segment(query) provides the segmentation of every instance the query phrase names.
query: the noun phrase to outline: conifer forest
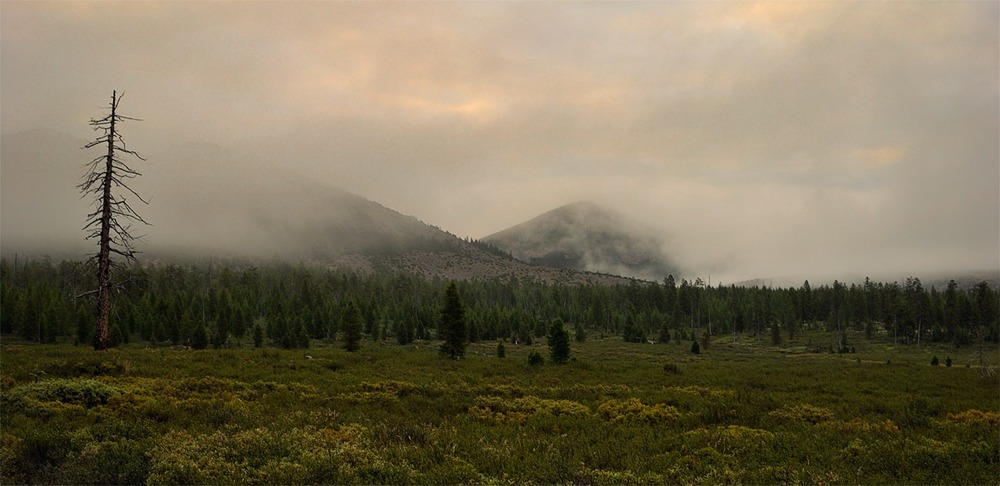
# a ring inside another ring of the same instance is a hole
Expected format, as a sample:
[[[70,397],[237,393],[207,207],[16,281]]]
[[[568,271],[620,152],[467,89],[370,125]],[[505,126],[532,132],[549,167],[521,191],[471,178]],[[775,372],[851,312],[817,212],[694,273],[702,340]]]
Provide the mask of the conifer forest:
[[[610,285],[560,284],[498,279],[453,282],[392,272],[356,273],[315,265],[258,262],[144,263],[115,269],[108,351],[93,351],[94,300],[85,297],[92,264],[68,261],[0,261],[2,336],[2,482],[7,483],[194,484],[221,483],[720,483],[992,483],[1000,470],[1000,398],[997,394],[997,292],[986,282],[969,287],[925,288],[919,279],[779,288],[708,285],[699,279]]]

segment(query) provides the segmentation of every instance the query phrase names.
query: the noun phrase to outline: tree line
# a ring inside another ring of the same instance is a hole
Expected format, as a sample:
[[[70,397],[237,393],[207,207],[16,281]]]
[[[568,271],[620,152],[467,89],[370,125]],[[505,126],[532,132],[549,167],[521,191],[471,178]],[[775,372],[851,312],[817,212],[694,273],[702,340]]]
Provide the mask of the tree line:
[[[965,290],[952,280],[945,289],[927,288],[914,276],[904,282],[847,284],[836,281],[831,285],[778,288],[767,287],[707,286],[700,280],[666,278],[661,282],[640,282],[616,286],[592,284],[571,285],[520,280],[516,278],[454,282],[464,308],[465,336],[469,342],[503,339],[524,345],[547,335],[555,318],[569,325],[578,339],[583,336],[618,336],[633,342],[687,340],[724,334],[759,338],[794,337],[803,330],[854,331],[886,336],[898,343],[948,342],[961,347],[978,341],[999,342],[998,292],[985,282]],[[399,273],[364,275],[324,267],[275,263],[254,265],[233,262],[192,264],[138,264],[115,269],[109,332],[110,345],[140,340],[155,344],[224,346],[265,345],[306,348],[312,340],[337,340],[348,314],[356,315],[361,334],[372,340],[392,340],[403,345],[415,340],[441,339],[440,320],[449,281]],[[4,258],[0,262],[0,332],[39,342],[67,340],[88,344],[94,340],[95,318],[92,300],[80,296],[87,292],[94,262],[36,260],[22,263]]]

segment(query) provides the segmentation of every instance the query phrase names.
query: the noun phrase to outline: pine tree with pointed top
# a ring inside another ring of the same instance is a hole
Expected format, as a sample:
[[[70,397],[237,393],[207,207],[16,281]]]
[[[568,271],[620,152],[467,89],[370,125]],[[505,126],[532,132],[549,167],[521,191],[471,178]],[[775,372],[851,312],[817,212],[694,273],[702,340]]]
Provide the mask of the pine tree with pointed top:
[[[552,322],[547,338],[547,342],[550,352],[550,357],[553,363],[559,364],[563,364],[569,361],[570,353],[570,345],[568,332],[564,329],[562,320],[556,317]]]
[[[452,359],[458,359],[464,356],[468,333],[464,308],[457,291],[456,283],[452,282],[446,290],[444,307],[442,308],[439,326],[439,334],[443,342],[440,349],[441,354]]]
[[[351,352],[359,350],[362,334],[362,318],[359,310],[356,304],[352,301],[348,301],[342,313],[342,321],[340,327],[345,350]]]

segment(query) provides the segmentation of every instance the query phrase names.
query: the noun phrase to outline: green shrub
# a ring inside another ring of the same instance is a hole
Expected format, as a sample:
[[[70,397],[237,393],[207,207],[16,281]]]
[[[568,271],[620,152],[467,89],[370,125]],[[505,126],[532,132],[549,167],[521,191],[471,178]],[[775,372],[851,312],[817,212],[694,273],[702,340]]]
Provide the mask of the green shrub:
[[[556,317],[553,321],[548,333],[547,342],[549,349],[552,362],[558,364],[564,364],[569,360],[570,354],[569,333],[564,329],[562,320]]]
[[[708,446],[725,455],[731,455],[735,454],[744,455],[758,451],[775,439],[775,435],[770,431],[735,425],[710,428],[701,428],[683,433],[685,440],[695,442],[693,447]]]
[[[697,340],[695,340],[694,342],[693,340],[690,350],[690,352],[694,354],[700,354],[700,346]]]
[[[540,366],[544,364],[544,359],[541,354],[537,351],[532,351],[528,356],[528,362],[530,366]]]
[[[382,450],[372,443],[365,428],[355,425],[347,425],[337,429],[310,427],[295,428],[285,431],[266,428],[243,430],[227,429],[208,434],[194,434],[184,431],[169,431],[150,452],[150,472],[146,484],[300,484],[304,483],[345,484],[397,484],[413,482],[417,473],[404,462],[391,460],[375,451]]]
[[[45,427],[34,427],[23,430],[16,436],[4,432],[1,437],[3,441],[0,451],[0,456],[3,460],[1,470],[4,484],[57,483],[56,479],[51,477],[51,467],[62,463],[71,451],[70,444],[63,429],[48,423]]]
[[[675,407],[659,403],[653,406],[644,405],[638,398],[630,398],[625,400],[606,400],[599,405],[598,412],[602,418],[613,423],[640,423],[655,424],[675,420],[681,416]]]
[[[348,301],[341,316],[340,328],[343,341],[343,346],[346,351],[353,352],[359,350],[362,336],[362,317],[356,305],[353,301]]]
[[[383,392],[390,393],[398,397],[408,395],[420,391],[421,387],[415,384],[407,382],[391,380],[376,382],[363,382],[358,385],[361,390],[367,392]]]
[[[898,416],[898,424],[912,428],[925,427],[930,424],[930,416],[931,412],[929,403],[924,398],[909,398]]]
[[[930,364],[933,366],[938,366],[939,364],[939,360],[937,356],[935,355],[934,355],[931,360]]]
[[[891,335],[860,343],[867,357],[859,364],[834,355],[808,354],[806,339],[834,340],[834,334],[806,328],[796,342],[779,350],[768,345],[767,336],[736,340],[720,334],[710,357],[691,356],[682,348],[624,344],[618,339],[592,339],[572,347],[580,361],[565,367],[526,368],[524,363],[494,358],[495,341],[470,345],[468,359],[458,363],[438,359],[437,346],[425,341],[408,346],[374,342],[360,354],[342,351],[340,341],[315,340],[311,361],[301,351],[242,349],[208,352],[131,346],[101,354],[79,346],[3,342],[0,404],[0,484],[167,483],[327,483],[516,484],[725,483],[992,484],[1000,471],[995,433],[1000,424],[996,403],[997,376],[980,377],[974,372],[920,373],[928,350],[900,344],[890,348]],[[517,347],[518,361],[536,349],[544,357],[546,348]],[[46,370],[33,384],[35,370]]]
[[[59,471],[56,483],[72,484],[84,481],[91,484],[144,484],[149,473],[149,459],[147,453],[152,447],[153,440],[137,440],[118,438],[113,440],[93,441],[89,442],[69,455]]]
[[[667,391],[706,398],[717,399],[725,399],[735,396],[735,392],[730,389],[723,389],[713,388],[695,385],[688,385],[686,386],[675,386],[666,388]]]
[[[264,336],[263,330],[259,322],[255,322],[253,326],[251,331],[254,347],[258,348],[262,347]]]
[[[89,376],[93,377],[102,376],[115,376],[126,374],[130,367],[127,360],[117,360],[110,362],[100,358],[96,357],[78,361],[66,361],[44,368],[48,375],[63,377],[72,377]]]
[[[203,324],[198,324],[193,331],[191,335],[191,348],[201,350],[206,349],[209,343],[209,338],[207,330]]]
[[[792,406],[785,406],[778,410],[774,410],[768,414],[772,417],[791,421],[802,422],[812,424],[818,424],[832,420],[834,416],[833,412],[827,409],[807,404],[801,404]]]
[[[948,413],[945,418],[945,422],[965,424],[986,427],[1000,427],[1000,412],[988,411],[984,412],[977,409],[970,409],[965,411],[957,413]]]
[[[81,380],[65,379],[56,379],[26,385],[16,388],[11,392],[12,398],[28,398],[43,402],[58,402],[68,404],[77,404],[89,408],[106,404],[110,398],[125,393],[122,389],[99,381],[86,379]]]
[[[591,412],[589,408],[575,401],[543,399],[533,396],[528,396],[515,398],[495,397],[478,397],[469,409],[470,414],[481,419],[499,423],[522,423],[531,417],[540,416],[558,416],[562,415],[589,416]]]
[[[679,367],[676,363],[665,363],[663,366],[663,372],[670,374],[681,374],[681,371]]]

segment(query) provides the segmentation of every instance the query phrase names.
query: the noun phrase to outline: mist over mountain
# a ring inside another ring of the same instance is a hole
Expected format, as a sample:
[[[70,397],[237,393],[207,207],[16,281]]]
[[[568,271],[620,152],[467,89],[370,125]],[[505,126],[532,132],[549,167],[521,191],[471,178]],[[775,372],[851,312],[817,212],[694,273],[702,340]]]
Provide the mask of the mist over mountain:
[[[342,189],[297,177],[293,172],[265,173],[262,162],[209,144],[191,143],[150,150],[131,146],[149,160],[125,160],[142,175],[129,184],[152,204],[131,203],[152,226],[133,224],[136,233],[146,235],[140,245],[145,251],[186,248],[197,251],[228,253],[241,256],[283,256],[291,258],[323,258],[352,253],[390,254],[417,249],[429,250],[458,245],[452,235]],[[84,151],[85,140],[50,130],[36,130],[3,136],[0,179],[2,195],[2,239],[5,251],[31,252],[37,248],[91,251],[81,229],[85,214],[92,209],[91,201],[82,199],[75,186],[82,179],[85,163],[102,154],[96,149]]]
[[[336,186],[337,182],[303,176],[294,157],[277,164],[212,144],[131,138],[126,125],[125,140],[148,161],[129,160],[133,168],[144,174],[132,181],[132,187],[151,202],[134,206],[152,226],[134,225],[133,233],[146,236],[136,244],[142,260],[218,257],[317,262],[361,271],[402,270],[433,278],[479,279],[508,277],[565,282],[627,283],[627,277],[658,281],[670,273],[677,277],[710,276],[721,282],[724,265],[715,268],[710,275],[692,271],[687,260],[671,260],[664,240],[629,215],[640,211],[617,212],[592,203],[574,203],[482,239],[504,251],[499,253]],[[47,255],[57,259],[83,259],[97,249],[81,229],[93,205],[76,190],[90,160],[101,155],[98,149],[82,150],[87,139],[47,128],[4,134],[0,140],[0,252],[38,258]],[[999,279],[997,270],[980,273],[959,268],[952,272],[917,273],[927,281]],[[859,282],[868,276],[881,281],[901,281],[913,273],[837,274],[840,281]],[[834,280],[799,275],[786,277],[761,275],[769,285],[800,285],[806,277],[815,285]]]
[[[467,279],[506,277],[568,282],[623,282],[627,279],[529,265],[398,212],[343,189],[296,175],[293,160],[286,164],[288,170],[276,172],[254,157],[202,143],[150,144],[149,148],[128,145],[149,160],[126,160],[143,175],[131,181],[132,188],[150,201],[150,205],[132,204],[152,226],[133,224],[134,232],[145,236],[137,245],[142,259],[222,257],[316,262],[366,272],[387,269],[416,273],[428,277]],[[81,198],[75,185],[82,179],[87,162],[102,154],[97,150],[81,150],[87,140],[52,130],[39,129],[2,136],[0,159],[0,245],[5,256],[16,252],[28,257],[82,258],[95,251],[96,244],[86,240],[81,228],[92,202]]]
[[[84,233],[81,228],[89,211],[88,201],[82,200],[76,185],[82,180],[85,163],[92,159],[80,149],[86,141],[64,133],[47,130],[32,130],[0,137],[0,239],[4,252],[17,251],[24,253],[30,250],[72,254],[79,253],[90,246],[83,241]]]
[[[590,202],[577,202],[554,209],[525,222],[485,237],[483,241],[510,252],[514,257],[534,264],[613,274],[658,281],[670,274],[677,275],[677,267],[670,261],[665,252],[665,242],[650,229],[622,214]]]

